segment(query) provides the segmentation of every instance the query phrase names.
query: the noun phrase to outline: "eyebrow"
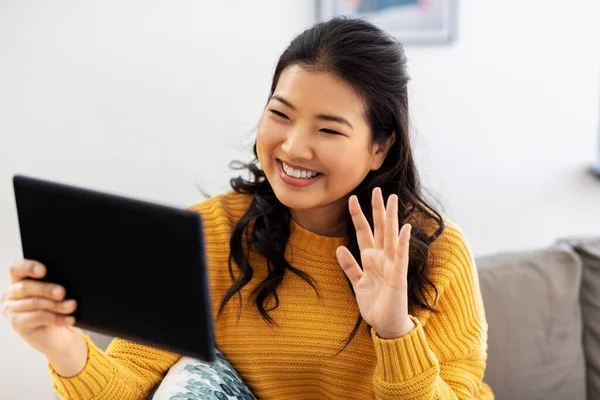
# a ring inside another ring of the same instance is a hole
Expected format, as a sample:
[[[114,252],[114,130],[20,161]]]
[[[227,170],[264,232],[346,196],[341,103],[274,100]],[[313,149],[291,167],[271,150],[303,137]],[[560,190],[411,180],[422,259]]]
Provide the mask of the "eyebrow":
[[[339,123],[344,124],[353,129],[353,128],[349,121],[342,117],[330,114],[318,114],[315,118],[322,120],[335,122]],[[288,107],[293,110],[296,110],[296,107],[283,97],[279,95],[274,95],[270,98],[277,100]]]

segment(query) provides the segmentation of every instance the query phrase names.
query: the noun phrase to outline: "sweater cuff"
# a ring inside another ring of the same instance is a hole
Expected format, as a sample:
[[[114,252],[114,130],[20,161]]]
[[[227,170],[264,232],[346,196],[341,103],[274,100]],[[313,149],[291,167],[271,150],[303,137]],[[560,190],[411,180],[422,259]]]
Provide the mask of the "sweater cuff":
[[[400,338],[388,340],[380,338],[372,327],[371,332],[373,340],[378,364],[377,368],[382,379],[387,382],[402,382],[422,373],[427,370],[434,367],[438,364],[437,358],[428,345],[422,325],[418,319],[411,316],[409,317],[415,323],[416,327],[406,335]]]
[[[88,355],[86,364],[84,368],[79,374],[72,377],[63,377],[56,372],[49,362],[48,367],[53,383],[53,387],[55,391],[61,398],[68,399],[93,398],[99,394],[106,385],[113,373],[113,366],[110,359],[93,342],[88,335],[84,334],[84,338],[88,348]]]

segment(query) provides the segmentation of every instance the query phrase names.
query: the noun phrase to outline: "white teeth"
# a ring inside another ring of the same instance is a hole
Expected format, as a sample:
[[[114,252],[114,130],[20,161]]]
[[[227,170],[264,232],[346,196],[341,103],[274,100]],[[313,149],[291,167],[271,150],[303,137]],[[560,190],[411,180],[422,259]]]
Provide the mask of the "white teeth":
[[[310,179],[318,175],[318,173],[316,172],[304,170],[295,169],[282,162],[282,166],[284,171],[287,175],[299,179],[297,178],[304,179]]]

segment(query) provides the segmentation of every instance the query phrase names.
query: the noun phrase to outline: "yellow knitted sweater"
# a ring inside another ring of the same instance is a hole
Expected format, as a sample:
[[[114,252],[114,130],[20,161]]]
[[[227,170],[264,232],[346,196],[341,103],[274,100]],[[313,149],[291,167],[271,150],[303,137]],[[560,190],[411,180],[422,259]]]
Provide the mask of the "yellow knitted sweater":
[[[465,238],[456,226],[447,221],[445,233],[432,244],[433,255],[430,279],[440,291],[436,314],[419,310],[412,317],[417,327],[403,338],[383,341],[363,323],[355,338],[344,351],[336,355],[353,327],[359,312],[355,298],[336,259],[335,251],[346,239],[317,236],[292,222],[286,257],[294,266],[309,274],[317,283],[319,298],[307,283],[293,274],[287,274],[278,291],[280,306],[270,313],[277,325],[269,324],[261,318],[249,294],[266,275],[266,260],[255,254],[250,255],[255,277],[242,291],[243,310],[238,323],[239,298],[235,295],[215,323],[215,337],[219,348],[259,399],[493,399],[492,391],[482,382],[486,360],[487,328],[476,268]],[[87,365],[79,375],[69,378],[60,377],[49,365],[55,391],[64,399],[103,399],[116,400],[145,399],[179,357],[179,355],[116,338],[104,353],[86,336],[89,350]],[[230,193],[215,197],[193,207],[203,217],[213,314],[215,318],[222,296],[231,283],[227,265],[231,229],[250,205],[251,196]]]

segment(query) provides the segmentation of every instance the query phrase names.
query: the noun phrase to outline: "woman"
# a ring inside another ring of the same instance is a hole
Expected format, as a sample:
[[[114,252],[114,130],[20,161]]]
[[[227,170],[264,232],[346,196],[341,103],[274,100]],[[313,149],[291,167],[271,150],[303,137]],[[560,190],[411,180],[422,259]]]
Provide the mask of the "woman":
[[[486,360],[487,329],[476,269],[466,241],[459,228],[436,212],[422,197],[410,144],[409,131],[406,63],[401,44],[366,21],[337,18],[313,26],[294,39],[280,58],[273,79],[269,99],[258,126],[254,162],[245,166],[254,178],[232,180],[233,191],[191,207],[203,216],[217,346],[257,397],[267,399],[489,399],[494,397],[483,379]],[[179,359],[177,355],[116,338],[104,354],[76,327],[70,314],[77,306],[64,300],[64,289],[26,278],[44,276],[45,268],[35,261],[24,260],[12,268],[12,282],[5,294],[3,310],[15,329],[27,342],[47,356],[55,390],[65,399],[145,399]]]

